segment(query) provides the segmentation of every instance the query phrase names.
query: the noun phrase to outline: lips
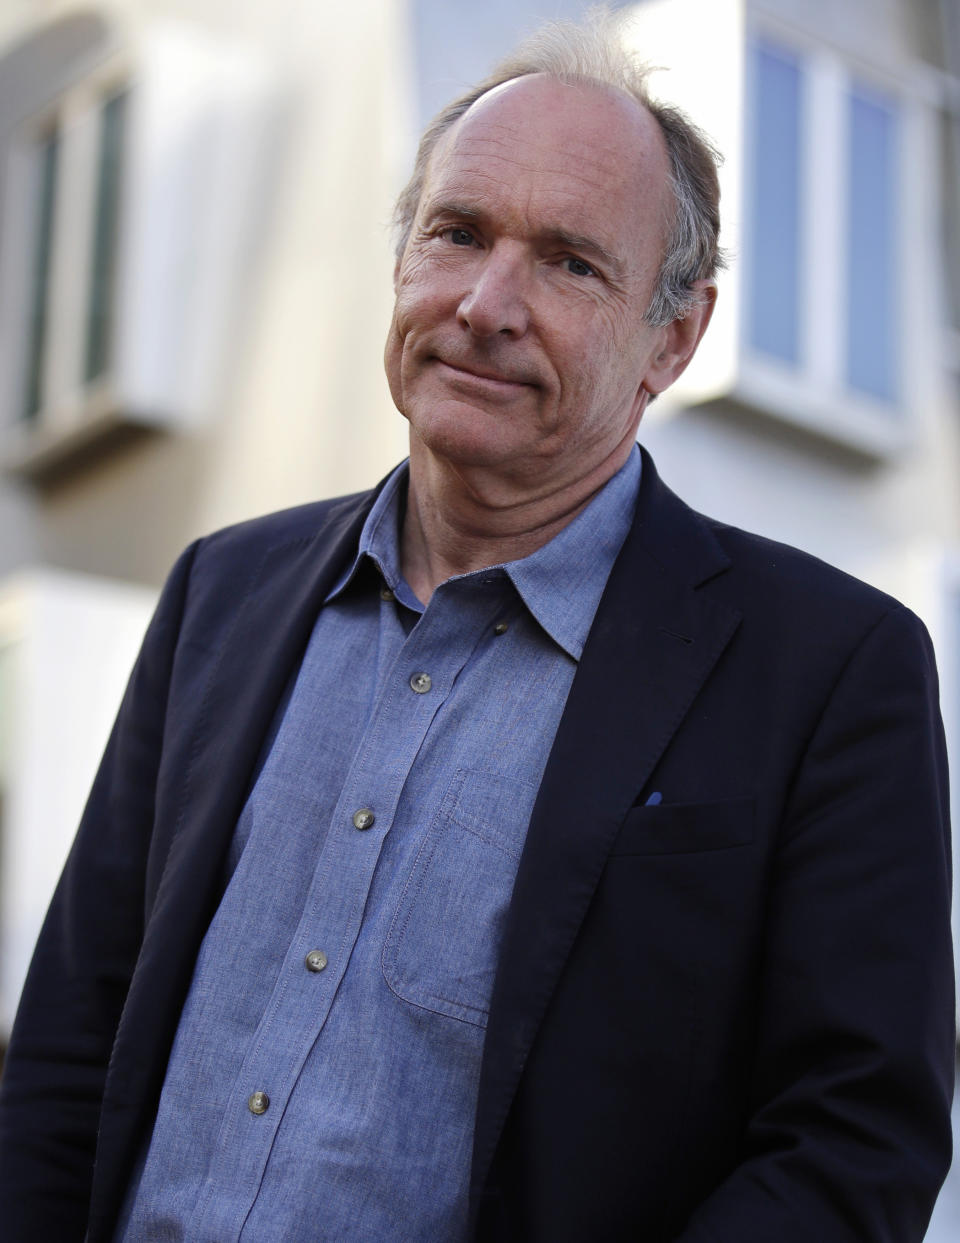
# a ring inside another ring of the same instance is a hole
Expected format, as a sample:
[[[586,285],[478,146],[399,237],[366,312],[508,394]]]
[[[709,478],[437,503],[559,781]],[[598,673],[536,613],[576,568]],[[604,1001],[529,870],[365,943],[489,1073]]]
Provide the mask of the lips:
[[[490,386],[507,390],[530,386],[534,382],[525,375],[521,376],[515,373],[507,373],[465,361],[453,361],[435,355],[435,361],[455,380],[468,384],[472,383],[484,386]]]

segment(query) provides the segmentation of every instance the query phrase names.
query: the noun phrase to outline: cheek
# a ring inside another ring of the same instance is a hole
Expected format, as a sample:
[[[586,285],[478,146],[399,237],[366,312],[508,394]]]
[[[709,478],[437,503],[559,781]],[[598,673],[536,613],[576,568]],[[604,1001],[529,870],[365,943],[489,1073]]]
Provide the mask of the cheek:
[[[633,417],[633,406],[642,387],[646,356],[639,333],[626,331],[622,320],[604,309],[597,312],[578,334],[554,338],[554,357],[559,364],[562,382],[564,417],[573,422],[573,434],[589,438],[602,426],[617,426]],[[579,360],[577,365],[571,365],[571,360]]]
[[[605,314],[602,329],[593,344],[591,369],[596,383],[610,389],[617,389],[631,394],[640,388],[649,363],[653,343],[650,330],[645,324],[636,322],[632,319],[625,322],[623,315]]]
[[[397,286],[395,300],[385,353],[385,363],[388,369],[398,370],[402,363],[404,353],[416,340],[428,322],[428,312],[422,292],[415,281],[410,280],[405,272]]]
[[[403,338],[399,327],[396,307],[395,309],[388,332],[384,350],[384,366],[389,388],[394,402],[400,411],[404,413],[402,383]]]
[[[551,353],[564,382],[564,388],[586,404],[592,405],[616,383],[617,373],[623,371],[624,357],[621,345],[608,324],[608,316],[599,311],[588,318],[567,326],[567,330],[552,333]]]
[[[408,400],[412,395],[412,387],[416,382],[422,360],[428,355],[432,330],[444,322],[444,313],[432,290],[428,293],[421,281],[404,279],[399,284],[384,352],[384,364],[388,383],[395,405],[406,417]]]
[[[415,322],[435,314],[438,308],[449,304],[456,281],[455,272],[450,269],[450,265],[439,262],[435,256],[428,256],[418,250],[407,256],[399,272],[396,284],[396,315],[404,332],[409,322]]]
[[[442,315],[435,292],[416,282],[408,282],[399,287],[396,298],[390,335],[409,350],[423,335],[442,320]]]

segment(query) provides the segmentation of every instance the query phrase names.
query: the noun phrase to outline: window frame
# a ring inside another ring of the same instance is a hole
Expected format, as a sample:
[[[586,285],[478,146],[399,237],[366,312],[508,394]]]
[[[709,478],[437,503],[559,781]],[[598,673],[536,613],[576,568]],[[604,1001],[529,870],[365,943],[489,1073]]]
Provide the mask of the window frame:
[[[933,372],[943,361],[931,346],[940,332],[937,301],[931,295],[927,239],[935,225],[941,187],[932,148],[931,78],[915,60],[883,65],[829,43],[783,21],[757,13],[747,26],[742,177],[742,292],[738,329],[739,352],[735,395],[740,401],[870,456],[888,457],[912,443],[936,382]],[[847,384],[848,251],[846,241],[849,173],[848,142],[850,90],[855,84],[877,92],[896,103],[898,162],[895,213],[898,247],[894,277],[896,322],[891,329],[899,345],[897,398],[887,403]],[[753,281],[753,188],[757,154],[752,145],[751,112],[756,100],[756,47],[765,43],[799,60],[804,77],[800,108],[800,250],[801,256],[798,361],[794,366],[752,346],[750,297]]]
[[[20,105],[16,83],[12,92],[16,120],[0,130],[0,155],[7,155],[0,240],[0,469],[37,483],[52,482],[140,433],[192,434],[213,419],[226,388],[232,332],[239,328],[243,284],[265,241],[261,229],[274,187],[267,175],[280,140],[286,99],[281,75],[260,48],[218,38],[190,22],[156,19],[103,45],[100,54],[70,60],[45,93],[40,52],[60,33],[60,21],[41,30],[27,46],[41,62],[39,84],[28,94],[33,106]],[[36,203],[31,194],[31,141],[61,119],[71,158],[56,197],[50,298],[53,314],[44,366],[44,398],[36,419],[21,419],[24,391]],[[103,372],[89,381],[85,377],[103,104],[118,93],[126,96],[110,275],[114,330]],[[24,54],[16,48],[10,56],[24,69]]]
[[[6,462],[33,465],[97,437],[115,418],[116,403],[110,382],[116,341],[110,341],[105,368],[89,380],[85,373],[94,254],[102,112],[108,100],[123,94],[132,105],[136,92],[130,56],[118,52],[108,55],[54,95],[49,102],[17,125],[8,140],[3,229],[0,249],[6,264],[0,289],[6,346],[0,359],[2,366],[3,455]],[[51,132],[58,135],[59,152],[47,270],[47,319],[39,364],[39,405],[28,414],[30,321],[39,222],[36,213],[40,146]],[[122,285],[124,203],[128,192],[129,132],[123,138],[109,298],[116,307]]]

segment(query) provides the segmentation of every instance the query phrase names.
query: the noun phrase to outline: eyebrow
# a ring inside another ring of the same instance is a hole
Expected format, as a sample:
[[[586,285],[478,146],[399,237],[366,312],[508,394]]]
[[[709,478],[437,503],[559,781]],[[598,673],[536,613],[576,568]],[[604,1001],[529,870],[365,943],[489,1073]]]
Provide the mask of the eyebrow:
[[[589,254],[605,263],[616,277],[622,277],[626,270],[625,262],[610,251],[597,240],[586,235],[571,233],[561,228],[548,228],[538,232],[538,238],[546,242],[568,249]],[[453,200],[443,200],[431,204],[426,215],[430,217],[448,217],[472,220],[482,220],[486,214],[481,210]]]
[[[592,254],[610,267],[614,275],[621,276],[625,273],[625,263],[595,239],[585,235],[572,234],[560,229],[545,230],[541,235],[545,240],[567,249]]]
[[[470,219],[479,219],[483,214],[480,210],[470,207],[465,204],[451,200],[443,200],[429,204],[425,215],[429,217],[442,216],[460,217]]]

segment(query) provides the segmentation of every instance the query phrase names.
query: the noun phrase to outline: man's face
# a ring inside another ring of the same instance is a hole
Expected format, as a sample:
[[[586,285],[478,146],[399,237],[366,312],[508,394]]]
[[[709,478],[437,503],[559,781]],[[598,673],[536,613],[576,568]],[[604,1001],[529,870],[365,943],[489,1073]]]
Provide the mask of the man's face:
[[[666,329],[652,328],[642,319],[652,294],[673,212],[666,153],[657,123],[635,102],[604,89],[565,85],[540,75],[512,81],[484,96],[441,141],[432,158],[411,235],[397,269],[395,311],[384,357],[394,401],[412,425],[411,454],[427,450],[465,472],[478,468],[546,492],[586,477],[631,444],[649,392],[658,391],[656,359],[663,356]]]

